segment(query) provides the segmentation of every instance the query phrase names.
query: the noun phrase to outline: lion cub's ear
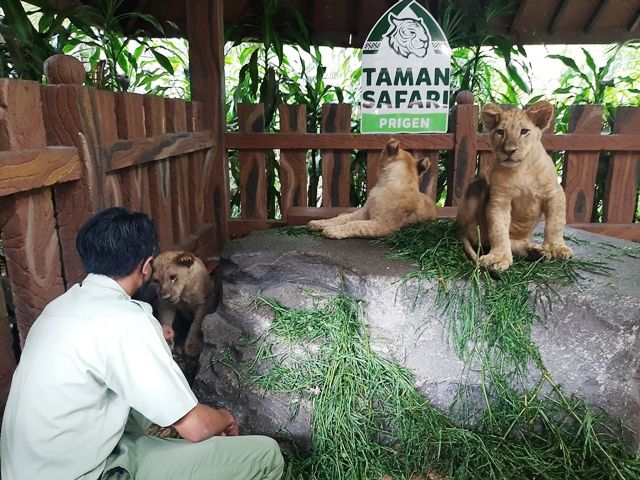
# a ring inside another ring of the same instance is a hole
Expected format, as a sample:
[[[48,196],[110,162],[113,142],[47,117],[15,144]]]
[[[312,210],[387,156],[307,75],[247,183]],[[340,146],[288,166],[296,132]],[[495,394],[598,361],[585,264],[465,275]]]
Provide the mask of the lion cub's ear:
[[[549,125],[553,116],[554,108],[548,101],[539,101],[527,107],[526,107],[524,111],[531,121],[541,130],[545,130]]]
[[[425,157],[417,161],[417,170],[419,175],[420,175],[428,170],[430,166],[430,161],[429,157]]]
[[[183,266],[188,268],[192,266],[195,260],[195,256],[193,253],[187,252],[182,252],[178,254],[174,260],[174,263],[178,265]]]
[[[398,153],[399,147],[400,144],[398,140],[394,138],[391,138],[385,146],[384,150],[386,155],[390,157],[395,155]]]
[[[503,111],[499,106],[490,103],[485,105],[482,109],[481,113],[481,117],[484,128],[488,131],[492,130],[496,127],[500,120]]]

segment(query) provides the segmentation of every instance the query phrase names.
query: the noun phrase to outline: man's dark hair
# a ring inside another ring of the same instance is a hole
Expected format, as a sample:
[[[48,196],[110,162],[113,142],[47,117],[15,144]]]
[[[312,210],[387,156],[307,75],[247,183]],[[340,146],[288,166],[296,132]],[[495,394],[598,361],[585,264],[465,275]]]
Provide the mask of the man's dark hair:
[[[102,274],[114,278],[123,277],[131,273],[147,258],[156,254],[158,250],[157,234],[154,224],[146,214],[138,212],[132,212],[125,208],[115,207],[103,210],[88,220],[79,231],[76,241],[76,247],[79,253],[86,273]]]

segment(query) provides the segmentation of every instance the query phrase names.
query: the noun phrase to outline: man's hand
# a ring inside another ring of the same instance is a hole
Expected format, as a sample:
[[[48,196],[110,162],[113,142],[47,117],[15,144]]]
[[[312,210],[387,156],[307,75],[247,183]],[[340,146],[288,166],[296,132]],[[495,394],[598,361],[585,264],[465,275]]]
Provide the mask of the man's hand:
[[[214,436],[223,435],[234,436],[238,435],[238,429],[236,421],[232,414],[225,409],[216,409],[200,403],[174,424],[175,429],[183,438],[192,442],[199,442]]]

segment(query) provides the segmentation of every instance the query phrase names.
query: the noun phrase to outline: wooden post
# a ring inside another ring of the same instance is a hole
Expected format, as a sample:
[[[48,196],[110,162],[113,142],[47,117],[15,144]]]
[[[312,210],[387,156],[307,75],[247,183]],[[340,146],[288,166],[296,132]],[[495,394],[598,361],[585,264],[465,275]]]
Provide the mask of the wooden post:
[[[144,97],[142,95],[127,93],[116,93],[116,110],[118,138],[131,140],[145,137]],[[120,182],[120,190],[122,194],[122,204],[133,211],[141,211],[150,215],[151,211],[149,193],[149,184],[147,172],[148,166],[133,166],[119,172]]]
[[[241,150],[238,155],[239,159],[241,206],[241,217],[245,219],[254,219],[265,220],[267,216],[266,164],[266,152],[258,150]],[[238,113],[239,128],[241,132],[250,133],[264,133],[265,125],[264,104],[238,104]]]
[[[213,183],[213,205],[215,216],[216,243],[220,252],[228,239],[228,220],[230,215],[228,171],[226,149],[224,141],[224,135],[226,131],[224,74],[224,43],[223,0],[186,0],[187,36],[189,47],[192,100],[203,103],[203,118],[204,128],[212,130],[215,142],[213,154],[213,167],[215,174],[209,181]]]
[[[49,85],[40,85],[44,122],[48,145],[57,146],[74,146],[78,149],[82,163],[82,171],[81,180],[57,185],[53,188],[62,256],[64,277],[66,288],[78,282],[84,277],[85,273],[75,246],[76,235],[85,221],[104,207],[103,193],[104,181],[95,112],[88,89],[81,87],[84,80],[84,70],[81,63],[75,58],[62,55],[56,55],[47,60],[45,64]]]
[[[0,226],[10,285],[15,303],[15,311],[22,346],[31,326],[46,304],[64,292],[60,252],[51,189],[43,188],[0,198],[0,207],[4,224]],[[0,118],[0,150],[14,151],[46,147],[46,137],[42,112],[40,85],[34,82],[0,79],[0,102],[3,114]]]
[[[169,166],[171,174],[172,206],[172,211],[174,242],[177,245],[185,245],[189,237],[189,202],[188,189],[189,171],[188,156],[184,155],[178,157],[174,157],[169,160]],[[187,129],[186,114],[186,106],[184,101],[176,99],[165,99],[166,127],[167,133],[172,133],[185,132]]]
[[[282,207],[282,217],[285,221],[287,217],[287,211],[292,207],[307,207],[307,159],[305,150],[281,150],[280,155],[280,172]],[[283,104],[279,106],[281,130],[282,133],[306,133],[306,105],[287,105]]]
[[[610,161],[605,189],[604,208],[604,221],[608,223],[633,223],[636,205],[638,181],[638,166],[640,162],[640,154],[636,152],[618,152],[612,154]],[[640,107],[619,107],[615,119],[613,133],[628,134],[640,134]]]
[[[566,155],[563,171],[563,181],[567,204],[567,224],[591,222],[596,178],[600,152],[573,152],[569,151]],[[599,105],[582,105],[571,107],[569,133],[592,134],[600,134],[602,127],[602,121],[603,107]]]
[[[159,247],[162,251],[174,247],[173,225],[171,203],[172,196],[170,176],[169,160],[163,160],[158,162],[154,162],[148,169],[149,192],[150,200],[151,216],[158,232]],[[146,95],[143,100],[145,115],[145,129],[147,137],[166,134],[165,109],[164,98]]]
[[[351,155],[350,151],[323,150],[321,154],[322,162],[322,207],[350,207],[350,161]],[[322,110],[322,133],[350,133],[351,121],[351,104],[324,104]]]
[[[467,186],[473,179],[476,171],[477,137],[479,110],[478,106],[474,104],[474,97],[472,93],[467,91],[461,91],[457,97],[457,104],[454,111],[453,119],[455,127],[454,135],[455,141],[453,156],[450,160],[448,180],[447,204],[455,206],[462,200]]]

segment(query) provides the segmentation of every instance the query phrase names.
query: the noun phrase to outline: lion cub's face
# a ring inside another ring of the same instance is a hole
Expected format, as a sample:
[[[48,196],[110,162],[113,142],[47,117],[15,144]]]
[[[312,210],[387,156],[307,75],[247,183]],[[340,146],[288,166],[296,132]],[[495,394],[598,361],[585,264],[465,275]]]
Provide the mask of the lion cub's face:
[[[170,303],[178,303],[185,287],[192,278],[191,271],[196,259],[194,254],[187,252],[177,252],[164,252],[160,254],[154,259],[153,266],[154,270],[152,280],[152,282],[158,293],[161,299]]]
[[[493,104],[488,104],[483,107],[481,115],[484,127],[489,131],[492,147],[498,164],[505,167],[516,167],[523,163],[534,147],[539,144],[543,130],[548,127],[553,115],[553,108],[551,104],[545,101],[540,101],[522,110],[518,109],[504,110]]]

